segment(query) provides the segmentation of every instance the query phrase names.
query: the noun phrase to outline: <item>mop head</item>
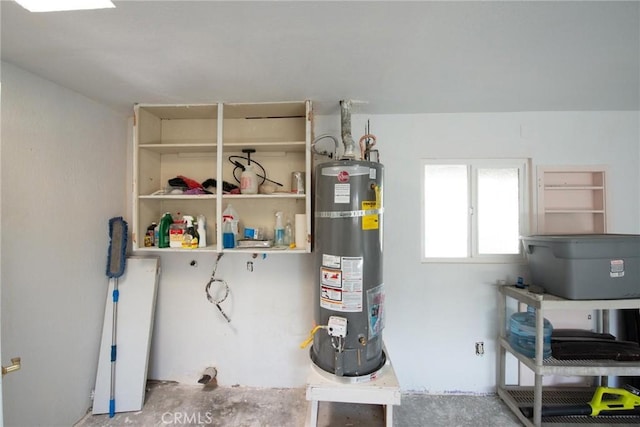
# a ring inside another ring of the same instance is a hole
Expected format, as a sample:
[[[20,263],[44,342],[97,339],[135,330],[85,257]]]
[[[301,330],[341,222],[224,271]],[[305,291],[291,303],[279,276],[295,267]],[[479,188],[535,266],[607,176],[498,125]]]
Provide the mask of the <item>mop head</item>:
[[[110,240],[107,263],[106,274],[109,278],[120,278],[124,273],[126,262],[126,256],[128,229],[128,223],[121,217],[114,217],[109,220],[109,232]]]

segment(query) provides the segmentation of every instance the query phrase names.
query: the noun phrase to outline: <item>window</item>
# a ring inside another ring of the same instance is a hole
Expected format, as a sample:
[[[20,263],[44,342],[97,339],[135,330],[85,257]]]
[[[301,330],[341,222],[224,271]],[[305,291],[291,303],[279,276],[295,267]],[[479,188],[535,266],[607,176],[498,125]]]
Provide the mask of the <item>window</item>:
[[[422,232],[423,261],[520,262],[523,258],[520,237],[528,232],[527,160],[518,159],[477,160],[423,160],[422,168],[423,198]]]

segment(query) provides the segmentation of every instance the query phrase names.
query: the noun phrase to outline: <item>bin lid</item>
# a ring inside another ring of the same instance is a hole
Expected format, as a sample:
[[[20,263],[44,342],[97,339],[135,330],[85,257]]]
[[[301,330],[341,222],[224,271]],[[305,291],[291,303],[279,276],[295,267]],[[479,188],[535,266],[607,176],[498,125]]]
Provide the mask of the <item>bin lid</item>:
[[[536,246],[549,248],[557,258],[570,258],[574,259],[583,258],[593,259],[596,258],[640,258],[640,235],[632,234],[620,234],[610,233],[608,234],[571,234],[541,235],[521,236],[525,251],[528,257],[534,253]]]

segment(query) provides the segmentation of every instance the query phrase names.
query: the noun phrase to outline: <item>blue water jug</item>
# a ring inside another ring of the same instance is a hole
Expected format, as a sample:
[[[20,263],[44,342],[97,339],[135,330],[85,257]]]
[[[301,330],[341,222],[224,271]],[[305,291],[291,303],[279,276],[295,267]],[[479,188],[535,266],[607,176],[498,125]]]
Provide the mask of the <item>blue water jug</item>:
[[[531,358],[535,358],[536,324],[536,316],[535,309],[529,306],[526,312],[519,312],[512,315],[509,320],[509,328],[508,341],[512,348],[522,354]],[[551,337],[553,328],[551,323],[545,318],[543,321],[543,358],[551,357]]]

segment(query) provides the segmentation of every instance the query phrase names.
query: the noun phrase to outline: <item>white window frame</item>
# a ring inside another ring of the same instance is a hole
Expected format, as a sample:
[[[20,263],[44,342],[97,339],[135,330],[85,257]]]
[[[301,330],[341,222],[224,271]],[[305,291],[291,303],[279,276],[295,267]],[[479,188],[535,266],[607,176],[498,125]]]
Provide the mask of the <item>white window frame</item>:
[[[444,159],[427,158],[421,160],[421,258],[423,263],[524,263],[526,260],[522,246],[519,245],[519,254],[478,254],[478,217],[475,213],[478,192],[477,183],[477,170],[485,168],[518,168],[519,180],[519,230],[520,236],[529,235],[530,225],[530,202],[531,196],[530,177],[531,163],[530,159],[462,159],[458,158]],[[438,164],[447,165],[466,165],[468,173],[468,195],[470,207],[467,222],[468,231],[467,252],[467,257],[425,257],[425,166]]]

